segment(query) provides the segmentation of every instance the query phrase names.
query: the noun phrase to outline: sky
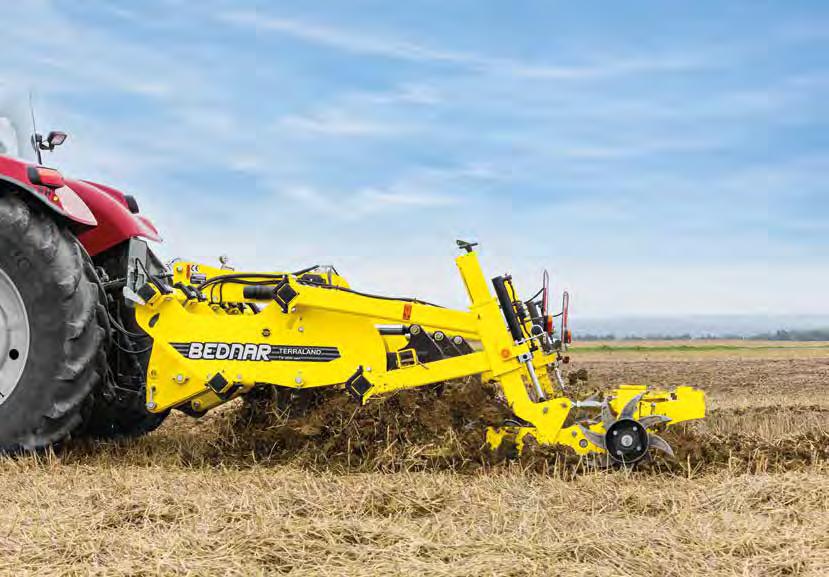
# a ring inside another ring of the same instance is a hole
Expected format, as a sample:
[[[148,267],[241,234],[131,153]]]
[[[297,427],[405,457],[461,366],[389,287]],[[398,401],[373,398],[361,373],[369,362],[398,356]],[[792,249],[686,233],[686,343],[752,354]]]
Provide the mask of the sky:
[[[465,294],[454,263],[456,239],[477,240],[486,274],[514,273],[520,291],[528,296],[540,286],[542,270],[549,270],[554,291],[570,290],[573,316],[828,314],[829,302],[829,5],[825,2],[574,2],[467,0],[249,2],[215,0],[130,2],[1,0],[4,50],[0,50],[0,85],[33,92],[40,129],[65,129],[71,136],[46,162],[73,176],[100,181],[132,193],[165,237],[160,254],[211,263],[225,253],[240,270],[295,270],[311,264],[334,264],[356,289],[465,306]]]

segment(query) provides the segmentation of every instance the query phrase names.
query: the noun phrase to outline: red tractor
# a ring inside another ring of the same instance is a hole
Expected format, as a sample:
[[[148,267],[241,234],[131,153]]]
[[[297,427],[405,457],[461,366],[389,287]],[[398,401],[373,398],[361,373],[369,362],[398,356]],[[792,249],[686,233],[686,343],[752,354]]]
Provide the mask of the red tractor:
[[[156,428],[167,415],[149,413],[145,406],[145,371],[151,347],[148,338],[135,322],[133,309],[126,307],[122,293],[128,278],[144,276],[164,268],[147,248],[146,240],[160,241],[153,223],[141,216],[135,199],[109,186],[67,178],[55,169],[42,166],[42,151],[51,151],[65,140],[66,134],[52,131],[46,138],[23,129],[0,111],[0,451],[30,450],[48,446],[77,433],[103,437],[140,435]],[[29,154],[31,162],[21,159]]]

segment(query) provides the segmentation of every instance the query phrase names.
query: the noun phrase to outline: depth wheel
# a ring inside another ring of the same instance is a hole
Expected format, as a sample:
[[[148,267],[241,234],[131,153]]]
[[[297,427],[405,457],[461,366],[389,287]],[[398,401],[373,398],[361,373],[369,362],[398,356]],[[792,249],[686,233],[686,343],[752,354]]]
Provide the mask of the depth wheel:
[[[635,414],[644,395],[644,392],[629,400],[618,416],[614,416],[607,398],[602,404],[602,425],[605,433],[596,432],[580,424],[581,431],[589,442],[606,452],[597,455],[595,463],[602,467],[613,466],[632,467],[648,454],[649,449],[662,452],[673,458],[674,454],[669,444],[661,437],[653,433],[649,433],[648,429],[670,422],[671,418],[661,415],[650,415],[634,419]]]

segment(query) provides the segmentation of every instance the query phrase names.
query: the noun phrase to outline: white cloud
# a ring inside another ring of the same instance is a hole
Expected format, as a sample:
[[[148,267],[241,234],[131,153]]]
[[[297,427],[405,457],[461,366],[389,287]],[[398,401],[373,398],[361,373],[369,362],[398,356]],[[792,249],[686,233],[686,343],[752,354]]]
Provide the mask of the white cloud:
[[[721,148],[726,144],[721,136],[717,139],[693,138],[649,138],[638,135],[628,135],[628,142],[623,140],[617,144],[602,145],[598,142],[587,146],[562,148],[560,154],[568,158],[593,160],[602,159],[620,159],[638,157],[652,154],[709,151]]]
[[[355,114],[345,110],[328,109],[316,113],[304,115],[289,115],[278,120],[276,129],[335,136],[381,136],[398,135],[413,129],[408,127],[379,122],[365,118],[360,118]]]
[[[458,199],[447,195],[442,195],[414,190],[407,191],[399,190],[379,190],[370,188],[362,191],[358,197],[361,203],[364,202],[371,206],[379,207],[386,206],[415,207],[440,207],[452,205],[458,203]]]
[[[355,221],[374,214],[398,210],[428,209],[452,206],[460,203],[460,199],[450,195],[432,192],[411,182],[400,180],[385,188],[365,187],[352,192],[344,191],[325,191],[309,185],[279,187],[275,191],[278,195],[300,204],[305,208],[308,218],[313,218],[313,212],[321,213],[337,221]]]
[[[421,83],[409,83],[398,86],[395,90],[383,92],[365,92],[354,94],[354,98],[377,104],[399,104],[436,105],[442,103],[444,100],[439,90],[434,86]]]
[[[234,24],[291,36],[302,40],[350,52],[414,61],[428,61],[462,63],[474,62],[476,58],[468,54],[437,50],[416,44],[373,37],[369,35],[350,32],[339,28],[314,24],[300,20],[261,15],[255,12],[237,11],[221,13],[217,16],[222,21]]]
[[[343,28],[312,23],[304,20],[279,17],[263,14],[253,11],[220,12],[217,17],[220,21],[261,31],[285,35],[307,42],[350,53],[383,57],[414,62],[442,63],[462,66],[470,69],[527,78],[568,80],[573,79],[584,79],[636,73],[686,70],[700,67],[704,63],[696,58],[661,55],[652,57],[623,58],[615,57],[596,64],[565,66],[527,62],[514,59],[436,48],[421,44],[348,30]]]

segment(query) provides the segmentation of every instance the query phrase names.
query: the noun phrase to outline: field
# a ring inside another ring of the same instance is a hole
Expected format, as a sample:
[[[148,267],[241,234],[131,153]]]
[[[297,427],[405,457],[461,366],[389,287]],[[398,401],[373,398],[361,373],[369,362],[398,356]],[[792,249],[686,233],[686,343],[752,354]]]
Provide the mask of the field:
[[[692,343],[652,343],[589,343],[574,351],[570,370],[588,369],[590,380],[578,386],[587,394],[604,386],[632,382],[668,385],[694,384],[708,391],[711,411],[707,420],[665,434],[679,453],[675,462],[657,461],[637,471],[596,471],[560,451],[536,452],[519,461],[499,462],[478,451],[484,423],[501,418],[483,389],[473,382],[397,397],[359,411],[338,397],[291,415],[264,414],[234,406],[198,421],[175,415],[156,433],[135,442],[89,444],[77,441],[51,454],[3,459],[0,463],[0,575],[653,575],[829,575],[829,347],[826,343],[792,344]]]

